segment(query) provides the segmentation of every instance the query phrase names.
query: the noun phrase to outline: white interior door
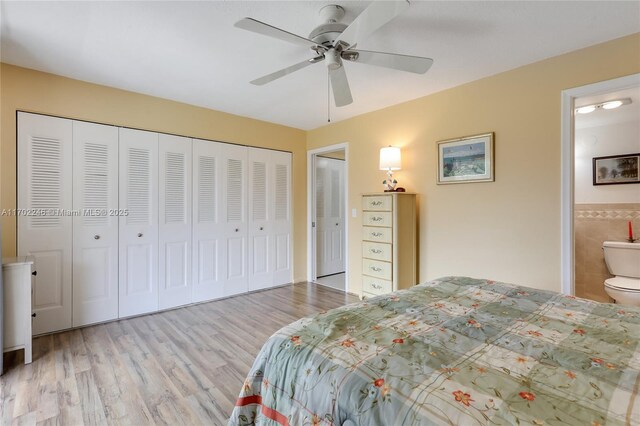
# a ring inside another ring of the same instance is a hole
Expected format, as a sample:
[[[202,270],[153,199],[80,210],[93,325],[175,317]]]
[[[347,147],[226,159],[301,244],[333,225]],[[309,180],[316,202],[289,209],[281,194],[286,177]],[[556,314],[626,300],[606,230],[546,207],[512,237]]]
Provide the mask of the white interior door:
[[[192,287],[191,283],[192,267],[191,251],[192,247],[192,217],[191,182],[192,142],[189,138],[160,134],[159,139],[159,269],[158,277],[159,281],[159,308],[164,309],[187,304],[192,302]]]
[[[249,221],[248,230],[248,263],[249,275],[248,280],[249,290],[256,290],[271,287],[273,283],[273,274],[275,267],[274,245],[272,223],[273,213],[268,198],[273,198],[273,175],[270,171],[272,167],[271,151],[249,147],[248,155],[249,159],[248,164],[249,173],[248,206]]]
[[[72,120],[18,112],[18,186],[17,207],[25,214],[18,214],[18,256],[31,255],[35,257],[35,269],[38,274],[35,280],[33,295],[33,310],[36,315],[33,321],[33,334],[40,334],[70,328],[72,323],[72,216],[62,214],[72,209]]]
[[[73,121],[73,207],[80,215],[73,217],[73,326],[76,327],[118,318],[118,147],[118,131],[116,127],[77,121]]]
[[[127,214],[120,221],[119,232],[119,318],[158,310],[158,133],[120,128],[119,133],[120,144],[119,149],[120,160],[119,165],[119,188],[120,208],[126,210]]]
[[[222,229],[221,235],[223,239],[221,271],[223,275],[224,296],[248,292],[247,237],[247,166],[248,160],[247,147],[226,144],[221,146],[221,156],[223,181],[221,187],[223,192]]]
[[[224,275],[222,270],[226,260],[226,238],[222,235],[226,232],[222,219],[222,211],[224,211],[224,202],[222,186],[223,181],[221,152],[223,144],[208,141],[193,139],[193,270],[192,274],[193,290],[193,301],[197,302],[219,298],[224,296]]]
[[[345,272],[344,255],[345,238],[344,229],[344,161],[336,159],[316,157],[316,212],[317,270],[316,274],[318,277]]]
[[[291,164],[292,154],[287,152],[271,151],[271,158],[269,172],[271,185],[268,191],[269,209],[270,213],[269,230],[271,237],[271,248],[274,267],[273,278],[273,285],[281,285],[293,282],[292,252],[291,191]]]

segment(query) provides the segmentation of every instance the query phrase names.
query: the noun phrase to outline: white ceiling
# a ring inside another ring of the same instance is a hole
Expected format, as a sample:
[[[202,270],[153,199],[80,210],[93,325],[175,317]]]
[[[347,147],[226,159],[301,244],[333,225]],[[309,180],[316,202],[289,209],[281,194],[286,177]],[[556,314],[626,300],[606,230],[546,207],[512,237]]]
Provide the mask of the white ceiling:
[[[238,29],[232,25],[246,15],[305,37],[319,23],[317,12],[323,5],[338,3],[347,10],[344,22],[350,22],[370,3],[359,1],[340,2],[330,1],[249,1],[79,2],[18,2],[0,1],[1,58],[4,62],[87,81],[304,129],[316,128],[327,123],[327,74],[322,62],[262,87],[249,85],[250,80],[312,57],[312,52],[305,48]],[[353,104],[340,108],[331,107],[333,122],[413,99],[546,58],[640,31],[640,2],[590,1],[568,1],[446,2],[414,1],[408,10],[357,46],[362,49],[431,57],[436,61],[427,75],[417,75],[354,63],[345,64],[354,99]]]
[[[578,129],[609,125],[613,124],[631,122],[640,122],[640,86],[628,89],[595,96],[584,97],[576,99],[575,103],[576,107],[597,104],[620,99],[631,98],[631,104],[623,105],[617,108],[609,110],[603,109],[599,109],[587,114],[575,114],[575,128]]]

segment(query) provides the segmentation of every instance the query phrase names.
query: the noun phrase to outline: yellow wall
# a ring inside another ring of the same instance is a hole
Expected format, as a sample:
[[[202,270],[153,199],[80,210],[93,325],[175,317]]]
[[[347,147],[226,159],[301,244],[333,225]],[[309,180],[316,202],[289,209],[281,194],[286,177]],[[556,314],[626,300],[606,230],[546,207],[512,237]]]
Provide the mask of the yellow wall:
[[[307,148],[311,149],[342,142],[349,142],[349,206],[360,210],[360,193],[382,190],[383,172],[377,170],[379,148],[390,144],[402,147],[403,169],[397,175],[400,185],[419,194],[419,280],[423,281],[446,275],[465,275],[503,280],[545,289],[560,291],[560,217],[561,147],[560,95],[562,90],[640,72],[640,33],[542,61],[422,98],[326,126],[307,133]],[[436,141],[495,131],[495,182],[436,186],[437,157]],[[350,291],[359,291],[361,286],[361,214],[356,218],[349,218],[349,249]]]
[[[2,63],[0,89],[0,177],[0,208],[16,208],[16,110],[21,110],[41,113],[188,136],[284,150],[293,152],[293,170],[294,256],[294,277],[297,282],[306,278],[306,164],[305,131],[148,96],[83,82]],[[14,217],[2,217],[2,252],[4,256],[14,256],[16,245],[16,222]]]

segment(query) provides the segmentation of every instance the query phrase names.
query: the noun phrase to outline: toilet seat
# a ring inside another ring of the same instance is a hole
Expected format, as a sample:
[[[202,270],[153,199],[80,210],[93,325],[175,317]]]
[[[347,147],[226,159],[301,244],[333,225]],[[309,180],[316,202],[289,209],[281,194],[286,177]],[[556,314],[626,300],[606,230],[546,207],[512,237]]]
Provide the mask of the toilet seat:
[[[604,284],[606,288],[607,287],[618,290],[622,291],[633,292],[640,292],[640,278],[631,278],[618,276],[611,278],[607,279]]]

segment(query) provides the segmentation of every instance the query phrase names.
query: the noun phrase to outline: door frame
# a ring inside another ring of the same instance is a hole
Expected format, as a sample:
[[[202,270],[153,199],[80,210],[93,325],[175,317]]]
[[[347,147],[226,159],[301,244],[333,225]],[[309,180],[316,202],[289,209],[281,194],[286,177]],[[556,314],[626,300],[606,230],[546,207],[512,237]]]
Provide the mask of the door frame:
[[[349,149],[348,142],[344,142],[328,146],[307,151],[307,281],[311,282],[315,282],[317,278],[316,245],[316,228],[312,225],[316,221],[316,217],[315,164],[316,157],[321,154],[340,150],[344,150],[345,155],[344,192],[344,237],[345,287],[345,293],[349,293],[349,203]]]
[[[561,234],[561,292],[570,295],[575,295],[575,249],[574,226],[574,150],[575,146],[574,137],[575,100],[581,97],[598,95],[640,86],[640,73],[568,89],[561,91]]]

